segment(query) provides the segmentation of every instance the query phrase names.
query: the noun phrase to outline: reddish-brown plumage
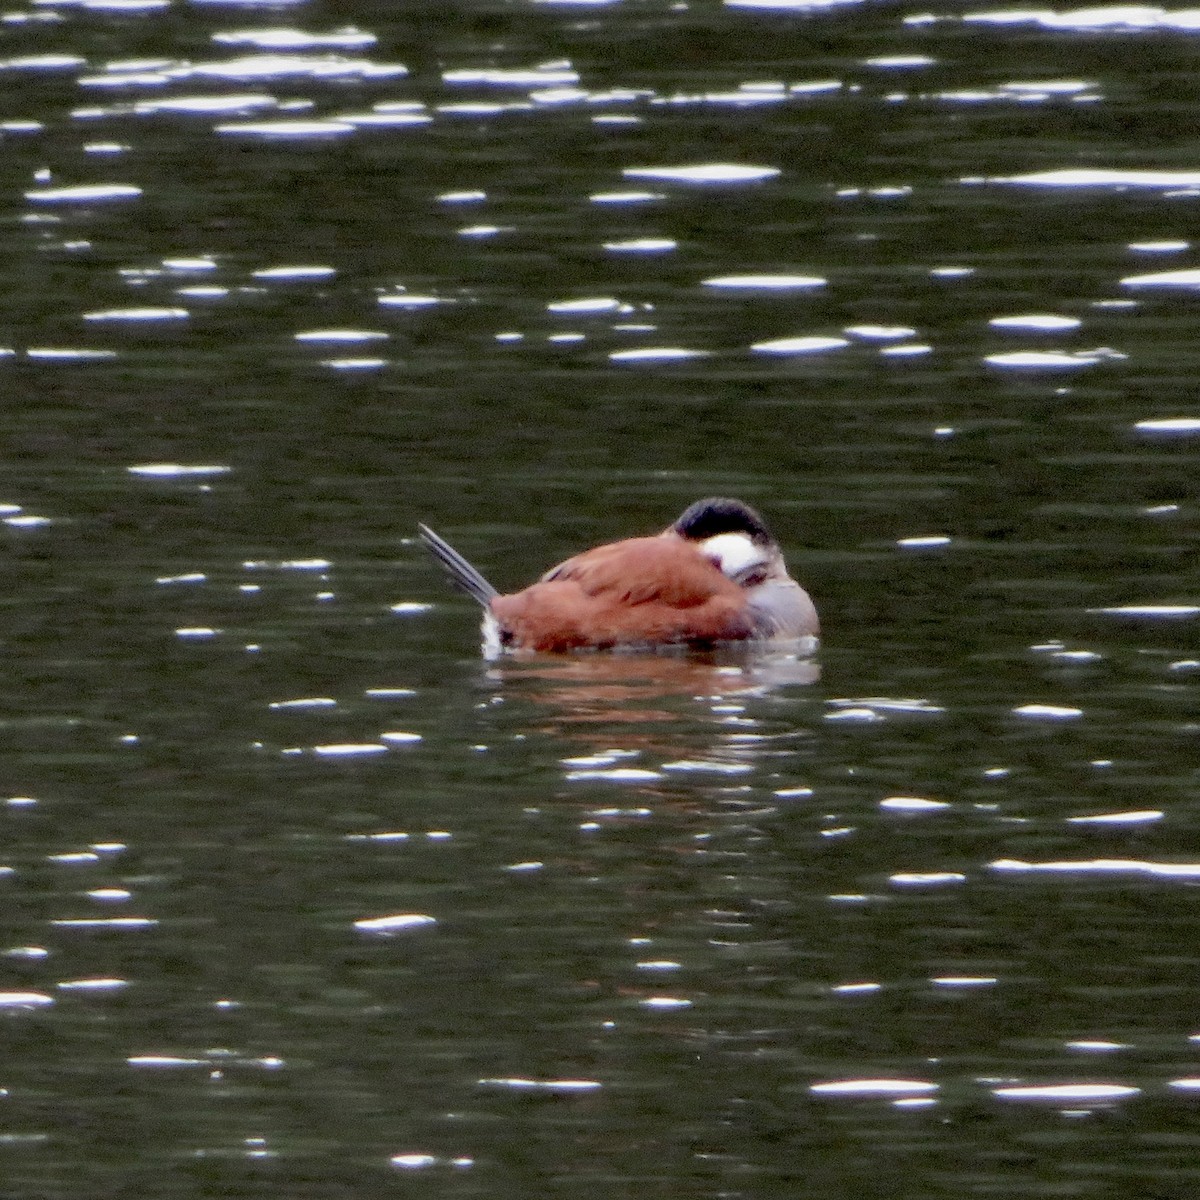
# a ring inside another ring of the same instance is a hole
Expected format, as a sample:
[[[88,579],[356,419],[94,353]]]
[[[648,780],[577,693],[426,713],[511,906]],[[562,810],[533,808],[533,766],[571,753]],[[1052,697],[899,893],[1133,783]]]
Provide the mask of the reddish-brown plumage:
[[[712,497],[693,503],[664,533],[605,544],[566,560],[521,592],[502,596],[475,567],[431,529],[419,525],[421,541],[447,571],[453,584],[474,598],[484,609],[484,651],[491,656],[505,649],[545,651],[672,645],[706,646],[729,641],[779,642],[817,637],[818,617],[809,595],[789,575],[779,547],[756,512],[740,500]]]
[[[692,543],[670,532],[658,536],[634,538],[597,547],[570,559],[548,572],[541,580],[518,593],[492,598],[490,608],[512,645],[543,651],[632,644],[696,643],[746,639],[754,635],[744,592]]]

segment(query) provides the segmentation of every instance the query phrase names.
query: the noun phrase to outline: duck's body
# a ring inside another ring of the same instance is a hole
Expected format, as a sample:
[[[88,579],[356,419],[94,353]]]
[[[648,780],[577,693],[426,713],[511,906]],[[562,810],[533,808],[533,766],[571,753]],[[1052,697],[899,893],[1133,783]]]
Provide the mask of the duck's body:
[[[692,505],[663,533],[605,544],[564,561],[522,591],[501,596],[482,575],[428,527],[419,526],[422,541],[447,569],[454,583],[474,597],[484,608],[485,646],[543,651],[679,645],[708,646],[723,642],[763,642],[815,637],[819,628],[816,610],[805,590],[788,575],[780,550],[759,515],[740,501],[712,497]]]

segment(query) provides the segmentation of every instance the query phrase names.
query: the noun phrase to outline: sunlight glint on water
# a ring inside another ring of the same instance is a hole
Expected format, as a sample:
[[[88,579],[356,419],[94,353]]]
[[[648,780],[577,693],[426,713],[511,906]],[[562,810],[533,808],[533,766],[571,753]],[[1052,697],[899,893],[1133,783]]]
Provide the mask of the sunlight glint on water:
[[[4,332],[6,775],[0,1005],[11,1035],[3,1085],[7,1190],[25,1196],[371,1194],[402,1176],[451,1196],[542,1194],[549,1179],[582,1191],[691,1196],[921,1193],[1191,1195],[1197,1184],[1186,1131],[1195,1106],[1194,887],[1197,422],[1192,372],[1198,171],[1178,133],[1197,104],[1194,10],[1136,6],[906,12],[844,0],[729,0],[721,6],[552,0],[442,13],[354,4],[333,19],[304,0],[92,0],[9,12],[3,26]],[[661,529],[701,495],[738,495],[761,509],[823,614],[818,655],[591,655],[480,660],[477,606],[448,590],[414,538],[418,520],[434,525],[505,591],[590,544]]]

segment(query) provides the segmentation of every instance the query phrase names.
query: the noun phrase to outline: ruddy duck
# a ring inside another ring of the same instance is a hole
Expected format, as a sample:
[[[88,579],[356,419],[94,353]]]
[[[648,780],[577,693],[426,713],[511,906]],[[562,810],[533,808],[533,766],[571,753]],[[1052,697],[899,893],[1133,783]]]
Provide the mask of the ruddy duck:
[[[555,652],[582,649],[677,646],[707,647],[724,642],[778,642],[817,637],[819,626],[816,608],[805,590],[789,576],[779,547],[757,512],[744,502],[727,498],[705,498],[691,505],[662,533],[604,544],[570,558],[521,591],[503,596],[446,541],[424,525],[418,525],[422,542],[446,569],[453,583],[483,606],[484,650],[518,649]]]

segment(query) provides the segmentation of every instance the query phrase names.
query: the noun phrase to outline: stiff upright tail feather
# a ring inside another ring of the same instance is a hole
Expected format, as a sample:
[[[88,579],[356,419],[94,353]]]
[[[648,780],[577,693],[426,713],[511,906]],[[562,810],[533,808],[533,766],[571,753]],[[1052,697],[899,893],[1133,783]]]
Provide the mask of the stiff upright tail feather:
[[[418,524],[419,535],[423,544],[440,562],[448,574],[453,585],[474,598],[483,608],[488,609],[491,601],[498,593],[482,574],[451,546],[431,529],[422,524]]]

